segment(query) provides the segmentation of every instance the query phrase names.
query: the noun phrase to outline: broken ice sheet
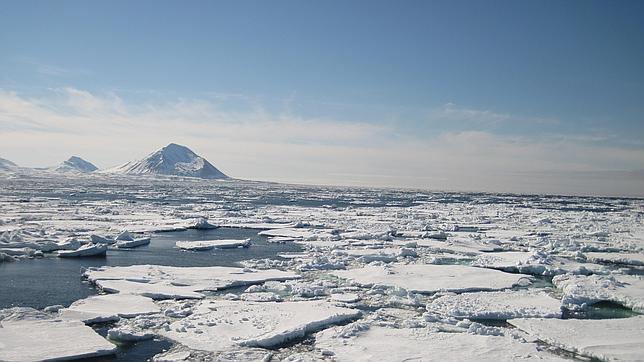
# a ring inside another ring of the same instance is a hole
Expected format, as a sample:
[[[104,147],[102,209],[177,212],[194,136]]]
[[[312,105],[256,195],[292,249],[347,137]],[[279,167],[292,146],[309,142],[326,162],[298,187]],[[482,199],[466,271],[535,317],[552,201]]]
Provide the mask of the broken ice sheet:
[[[149,298],[141,296],[128,294],[109,294],[107,295],[98,295],[79,300],[73,303],[68,307],[59,311],[60,316],[65,319],[73,319],[80,320],[86,323],[95,323],[111,321],[116,321],[121,317],[130,318],[139,315],[156,313],[160,311],[159,307]]]
[[[542,341],[565,350],[601,360],[641,360],[644,355],[644,315],[630,318],[598,320],[560,319],[518,319],[508,320],[509,323]]]
[[[324,301],[274,302],[257,302],[214,300],[202,300],[193,310],[193,314],[170,325],[169,330],[160,332],[164,336],[193,349],[215,352],[220,352],[233,349],[242,346],[266,348],[276,346],[295,339],[302,338],[307,334],[321,329],[333,324],[340,323],[354,319],[360,316],[360,311],[353,309],[338,307]]]
[[[456,360],[489,361],[494,362],[523,360],[532,361],[543,360],[547,361],[564,360],[550,353],[539,351],[535,343],[524,343],[510,337],[478,335],[463,333],[450,333],[434,332],[427,328],[392,328],[371,326],[371,327],[354,324],[342,327],[333,327],[316,334],[315,348],[339,361],[389,361],[394,362],[416,360],[428,360],[443,361]]]
[[[62,360],[86,358],[109,355],[116,353],[116,346],[106,340],[81,321],[45,318],[37,316],[34,318],[36,311],[32,313],[23,313],[10,315],[0,321],[0,361],[26,361],[49,360]]]
[[[644,313],[644,279],[640,276],[618,275],[601,276],[601,275],[582,276],[574,275],[561,275],[553,278],[553,284],[563,291],[562,304],[569,309],[583,309],[588,306],[602,301],[606,301],[618,303],[639,313]]]
[[[267,281],[281,281],[301,278],[296,274],[273,269],[255,270],[245,268],[225,267],[177,267],[153,265],[135,265],[126,267],[112,267],[108,266],[88,269],[84,274],[86,278],[104,290],[110,292],[116,292],[143,295],[155,299],[178,298],[202,298],[200,291],[215,291],[231,287],[260,283]]]
[[[362,268],[347,270],[332,271],[331,274],[365,286],[369,285],[378,284],[402,288],[410,292],[429,293],[444,291],[464,292],[469,291],[486,291],[507,289],[517,285],[528,285],[532,279],[530,275],[505,273],[497,270],[457,265],[407,264],[389,264],[388,268],[368,265]]]
[[[481,292],[446,295],[438,298],[427,305],[427,312],[447,317],[476,320],[484,319],[489,320],[505,320],[515,318],[530,318],[534,317],[555,318],[561,318],[561,302],[542,291],[530,289],[532,290],[515,290],[495,292]]]

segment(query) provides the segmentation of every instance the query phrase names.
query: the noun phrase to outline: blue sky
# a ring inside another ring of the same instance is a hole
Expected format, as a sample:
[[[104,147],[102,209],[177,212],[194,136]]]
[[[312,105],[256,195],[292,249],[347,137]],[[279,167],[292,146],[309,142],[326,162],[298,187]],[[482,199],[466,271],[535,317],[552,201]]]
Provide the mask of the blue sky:
[[[0,3],[0,87],[6,100],[0,101],[1,156],[26,165],[53,163],[65,153],[82,153],[104,167],[127,161],[119,158],[153,151],[147,148],[177,140],[198,146],[207,157],[244,177],[302,182],[450,188],[514,190],[524,179],[500,180],[494,177],[479,183],[460,184],[467,173],[450,171],[455,161],[462,170],[472,168],[474,156],[488,153],[498,163],[512,164],[516,168],[503,171],[514,175],[535,172],[638,172],[644,169],[644,103],[644,3],[635,1],[111,1],[5,1]],[[106,129],[141,132],[137,125],[151,118],[151,109],[180,120],[185,127],[167,127],[169,120],[158,119],[160,131],[128,146],[132,151],[107,155],[87,140]],[[265,170],[252,163],[253,156],[234,149],[234,144],[250,143],[253,151],[283,160],[287,156],[298,171],[280,170],[280,161],[264,160]],[[216,147],[205,139],[199,125],[230,131],[227,147]],[[408,167],[392,168],[371,148],[386,149],[400,158],[387,161],[397,165],[409,158]],[[534,191],[567,192],[576,183],[548,185],[548,176]],[[63,116],[94,111],[96,124],[79,120],[69,125]],[[483,148],[440,163],[472,142],[473,136]],[[420,163],[424,152],[434,152],[439,145],[447,156]],[[75,150],[61,147],[72,133],[84,139]],[[269,124],[271,143],[259,136],[243,137]],[[315,160],[292,158],[298,147],[307,147]],[[585,192],[614,193],[605,180]],[[639,175],[629,185],[629,194],[644,189]],[[327,163],[323,171],[302,168],[301,163]],[[508,163],[503,154],[524,152],[523,158]],[[40,145],[54,152],[24,152]],[[364,168],[354,175],[347,175],[357,164]],[[325,136],[305,135],[306,128]],[[347,155],[365,154],[346,162]],[[241,135],[231,130],[243,124]],[[27,113],[40,119],[28,121]],[[87,109],[88,102],[101,107]],[[417,150],[404,148],[417,143]],[[30,104],[27,112],[19,104]],[[522,152],[510,148],[519,144]]]

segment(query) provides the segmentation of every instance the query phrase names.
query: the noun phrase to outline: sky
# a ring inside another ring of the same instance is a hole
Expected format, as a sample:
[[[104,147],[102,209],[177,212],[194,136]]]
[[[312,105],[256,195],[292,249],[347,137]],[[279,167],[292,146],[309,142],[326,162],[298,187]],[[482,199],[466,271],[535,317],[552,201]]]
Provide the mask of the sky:
[[[21,1],[0,1],[0,156],[25,167],[50,167],[75,154],[105,169],[141,157],[171,142],[187,145],[231,177],[279,182],[505,192],[644,196],[644,2],[640,1],[307,1]]]

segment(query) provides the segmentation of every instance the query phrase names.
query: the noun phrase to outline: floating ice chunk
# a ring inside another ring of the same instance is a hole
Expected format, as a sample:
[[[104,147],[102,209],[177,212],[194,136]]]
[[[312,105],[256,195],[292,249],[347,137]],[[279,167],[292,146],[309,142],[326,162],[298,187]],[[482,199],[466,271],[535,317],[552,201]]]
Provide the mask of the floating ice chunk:
[[[331,229],[298,228],[284,228],[282,229],[274,229],[266,230],[259,232],[259,235],[267,236],[280,237],[288,237],[297,239],[312,240],[323,240],[331,238],[335,238],[335,234],[334,236]]]
[[[107,251],[107,246],[103,244],[87,244],[82,246],[75,250],[62,250],[57,252],[59,257],[90,257],[105,256]]]
[[[644,253],[617,253],[595,252],[589,252],[585,254],[589,262],[606,263],[620,264],[631,265],[636,265],[640,266],[644,265]]]
[[[457,265],[412,264],[408,265],[398,264],[390,264],[390,268],[375,266],[367,266],[357,269],[334,271],[330,273],[336,276],[348,279],[359,284],[366,285],[381,284],[389,286],[402,288],[412,292],[429,293],[440,291],[451,291],[458,292],[488,290],[501,290],[525,283],[529,284],[532,277],[528,275],[507,273],[496,270]]]
[[[272,292],[253,292],[251,293],[243,293],[240,295],[240,299],[245,301],[258,302],[272,302],[281,301],[282,299],[280,296]]]
[[[160,311],[159,307],[149,298],[137,295],[123,294],[112,294],[93,296],[79,300],[71,304],[68,308],[60,310],[60,316],[65,319],[71,319],[80,320],[86,323],[95,323],[111,321],[116,321],[121,317],[130,318],[138,315],[156,313]]]
[[[200,218],[195,222],[187,228],[193,229],[197,229],[204,230],[213,229],[220,228],[218,227],[220,226],[209,223],[207,219],[205,218]]]
[[[358,261],[365,263],[369,263],[375,261],[390,262],[395,261],[397,257],[401,255],[401,248],[384,248],[380,249],[345,249],[347,250],[337,249],[332,252],[336,255],[346,255],[357,258]]]
[[[116,240],[111,238],[101,236],[99,235],[93,234],[89,236],[92,243],[101,244],[113,244],[117,241]]]
[[[282,229],[296,227],[296,223],[227,223],[222,225],[223,227],[232,228],[238,228],[253,229],[261,230]]]
[[[194,314],[171,324],[169,330],[161,332],[164,336],[193,349],[215,352],[225,351],[240,346],[268,348],[279,345],[294,339],[301,338],[310,333],[330,325],[357,318],[361,314],[358,310],[334,306],[330,303],[321,301],[281,302],[280,303],[270,302],[261,303],[237,301],[213,300],[203,300],[194,310]]]
[[[109,293],[116,293],[133,294],[151,298],[155,300],[166,299],[200,299],[204,297],[204,294],[194,291],[195,287],[191,286],[173,285],[171,281],[149,282],[151,283],[126,280],[98,280],[94,282],[100,290]]]
[[[107,266],[95,268],[90,268],[84,273],[85,277],[106,291],[136,294],[150,297],[154,299],[177,298],[201,298],[204,296],[198,291],[214,291],[236,286],[250,285],[272,280],[281,281],[301,278],[296,274],[273,269],[261,270],[254,270],[245,268],[225,267],[178,267],[151,265],[135,265],[124,267],[113,267]]]
[[[546,252],[542,251],[524,252],[511,251],[501,252],[485,253],[477,256],[472,265],[481,267],[497,269],[512,272],[517,272],[538,275],[547,275],[549,276],[567,273],[580,274],[590,274],[594,272],[602,272],[605,268],[600,265],[589,263],[581,263],[576,261],[550,255]]]
[[[526,263],[533,253],[529,252],[505,251],[507,252],[501,252],[485,253],[478,256],[476,258],[472,265],[481,267],[499,269],[510,269],[515,268],[519,265]]]
[[[117,236],[115,240],[120,241],[133,241],[134,239],[133,235],[128,231],[123,231]]]
[[[361,298],[358,294],[354,293],[333,293],[335,294],[331,294],[331,300],[339,302],[348,303],[354,303],[360,300],[361,300]]]
[[[434,251],[441,252],[455,253],[467,255],[477,255],[482,253],[480,252],[489,252],[497,249],[474,242],[467,242],[456,240],[453,242],[449,241],[445,241],[422,239],[416,240],[396,240],[392,243],[396,245],[407,246],[413,243],[416,247],[427,248]]]
[[[604,360],[641,360],[644,355],[644,315],[630,318],[599,320],[589,320],[569,319],[565,320],[555,319],[515,319],[507,321],[511,324],[544,342],[571,352],[577,353],[589,357]]]
[[[367,329],[362,329],[346,334],[347,327],[334,327],[317,333],[315,347],[338,361],[409,361],[413,360],[434,361],[449,361],[453,360],[466,361],[487,361],[546,360],[550,361],[562,360],[555,355],[539,351],[535,343],[523,343],[510,337],[503,337],[479,335],[464,333],[443,333],[433,332],[425,328],[390,328],[373,326]]]
[[[79,321],[54,319],[30,320],[5,320],[0,321],[0,360],[5,361],[65,360],[86,358],[109,355],[116,353],[116,346],[109,342],[99,335],[91,328]]]
[[[639,276],[618,275],[606,276],[595,275],[589,276],[561,275],[553,278],[553,284],[563,291],[562,304],[569,309],[582,309],[586,306],[602,301],[609,301],[621,304],[640,313],[644,313],[644,279]]]
[[[485,292],[469,293],[442,296],[427,305],[428,312],[454,318],[475,320],[488,319],[505,320],[515,318],[532,318],[536,317],[551,318],[561,318],[561,302],[551,297],[542,291],[534,290],[519,290],[517,291]]]
[[[108,338],[111,340],[121,342],[134,342],[151,339],[155,336],[153,333],[146,332],[138,330],[135,330],[127,326],[119,326],[108,330]]]
[[[239,248],[243,247],[244,248],[249,247],[251,243],[250,239],[240,240],[232,239],[227,240],[215,240],[193,241],[177,241],[175,245],[181,249],[187,250],[200,251],[209,250],[215,248],[220,249]]]
[[[151,239],[150,237],[143,237],[145,238],[141,238],[130,240],[120,240],[115,243],[116,247],[121,248],[134,248],[142,246],[147,245],[150,243]]]

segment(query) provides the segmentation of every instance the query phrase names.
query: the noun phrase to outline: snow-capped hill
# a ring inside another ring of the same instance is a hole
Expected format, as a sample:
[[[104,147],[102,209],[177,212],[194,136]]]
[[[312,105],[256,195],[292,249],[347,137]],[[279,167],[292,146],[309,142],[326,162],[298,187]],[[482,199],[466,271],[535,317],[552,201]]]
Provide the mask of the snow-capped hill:
[[[19,168],[18,167],[16,164],[8,160],[1,158],[0,159],[0,171],[14,171]]]
[[[93,164],[77,156],[73,156],[59,165],[53,168],[53,171],[60,172],[79,172],[86,173],[93,172],[99,169]]]
[[[199,156],[186,147],[172,143],[153,153],[138,161],[132,161],[120,166],[104,171],[107,173],[115,173],[135,175],[161,175],[191,177],[210,179],[229,178],[205,159]]]

